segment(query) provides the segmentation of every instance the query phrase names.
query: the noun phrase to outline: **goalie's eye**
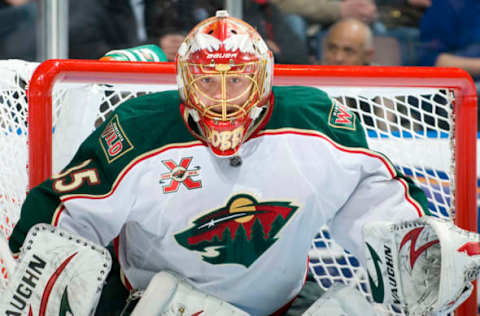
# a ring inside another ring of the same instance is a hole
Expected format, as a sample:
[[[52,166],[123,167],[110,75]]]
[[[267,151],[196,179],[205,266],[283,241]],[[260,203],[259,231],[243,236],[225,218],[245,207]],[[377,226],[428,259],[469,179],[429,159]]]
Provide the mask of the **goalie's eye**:
[[[212,83],[212,78],[208,77],[203,77],[205,78],[202,78],[199,80],[201,85],[207,85],[211,83]]]

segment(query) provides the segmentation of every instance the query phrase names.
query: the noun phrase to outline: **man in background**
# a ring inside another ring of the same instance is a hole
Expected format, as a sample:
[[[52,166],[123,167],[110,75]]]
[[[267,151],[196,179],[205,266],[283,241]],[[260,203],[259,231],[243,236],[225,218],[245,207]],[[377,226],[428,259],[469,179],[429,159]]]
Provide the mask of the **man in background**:
[[[373,37],[372,33],[368,25],[356,19],[348,18],[339,21],[332,25],[327,34],[324,40],[323,47],[322,64],[329,65],[370,65],[372,62],[374,54]]]

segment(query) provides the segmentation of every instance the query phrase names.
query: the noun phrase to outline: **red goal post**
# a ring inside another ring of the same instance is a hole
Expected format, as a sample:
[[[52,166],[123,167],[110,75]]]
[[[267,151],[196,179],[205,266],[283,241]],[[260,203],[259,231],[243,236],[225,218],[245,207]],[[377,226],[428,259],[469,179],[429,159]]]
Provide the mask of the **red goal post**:
[[[414,112],[415,120],[432,116],[431,122],[443,121],[443,117],[437,118],[435,111],[421,109],[438,99],[451,101],[452,116],[450,121],[440,124],[452,128],[448,133],[454,146],[452,157],[452,185],[448,190],[453,196],[446,199],[454,204],[456,222],[460,227],[473,231],[477,231],[476,145],[477,117],[477,98],[474,85],[469,75],[464,70],[452,68],[400,67],[364,66],[319,66],[275,65],[274,85],[303,85],[316,86],[324,88],[337,87],[335,91],[350,90],[355,91],[365,89],[376,91],[389,91],[396,88],[401,96],[386,92],[387,97],[380,95],[356,96],[350,95],[337,97],[348,103],[359,104],[359,109],[367,107],[365,117],[378,112],[386,113],[382,107],[388,107],[399,111],[390,113],[390,118],[381,117],[379,133],[404,135],[403,126],[415,126],[408,134],[415,134],[417,129],[422,123],[409,123],[408,115]],[[29,151],[28,155],[29,187],[35,186],[52,174],[52,93],[55,83],[63,82],[113,83],[175,85],[175,64],[169,63],[124,62],[83,60],[49,60],[40,64],[34,72],[28,87],[29,114],[28,119],[28,137]],[[475,315],[477,311],[476,295],[473,296],[457,310],[457,315]],[[419,90],[412,107],[405,110],[407,101],[412,98],[405,93],[411,90]],[[438,187],[438,183],[447,182],[440,174],[439,179],[426,182]],[[426,134],[436,127],[427,122]],[[438,89],[441,96],[436,96],[427,89]],[[367,120],[376,129],[376,118]],[[442,101],[433,107],[442,106],[447,102]],[[444,127],[439,127],[439,133],[443,133]],[[432,196],[440,195],[434,192]]]

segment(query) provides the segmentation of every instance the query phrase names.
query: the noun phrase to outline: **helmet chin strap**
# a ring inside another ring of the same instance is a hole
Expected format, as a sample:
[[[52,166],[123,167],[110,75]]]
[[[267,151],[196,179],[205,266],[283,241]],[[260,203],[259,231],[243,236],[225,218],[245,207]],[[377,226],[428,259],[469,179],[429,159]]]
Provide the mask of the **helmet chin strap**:
[[[263,107],[254,106],[251,110],[249,114],[250,118],[255,121],[259,116],[262,112],[263,111]]]
[[[200,121],[200,117],[197,110],[190,108],[189,107],[188,112],[191,116],[193,120],[197,123]]]

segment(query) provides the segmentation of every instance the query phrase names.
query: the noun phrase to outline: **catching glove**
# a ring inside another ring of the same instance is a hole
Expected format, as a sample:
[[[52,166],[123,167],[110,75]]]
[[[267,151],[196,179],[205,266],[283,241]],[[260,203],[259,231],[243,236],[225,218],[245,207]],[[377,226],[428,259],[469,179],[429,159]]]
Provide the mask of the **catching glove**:
[[[378,303],[389,304],[405,309],[411,315],[424,315],[430,313],[447,313],[452,311],[468,298],[472,291],[473,286],[471,282],[478,276],[480,267],[480,235],[463,230],[446,220],[427,216],[421,218],[396,224],[381,222],[366,224],[363,228],[363,236],[367,251],[367,271],[373,299]]]

